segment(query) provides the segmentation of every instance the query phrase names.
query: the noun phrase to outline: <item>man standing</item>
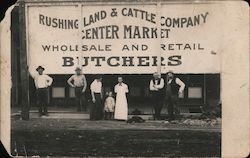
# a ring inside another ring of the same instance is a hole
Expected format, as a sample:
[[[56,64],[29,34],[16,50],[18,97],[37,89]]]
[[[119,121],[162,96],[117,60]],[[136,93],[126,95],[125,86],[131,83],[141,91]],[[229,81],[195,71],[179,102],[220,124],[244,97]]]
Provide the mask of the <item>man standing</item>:
[[[154,119],[156,120],[160,120],[160,114],[163,106],[164,92],[163,94],[164,81],[161,77],[159,73],[155,72],[153,75],[153,79],[150,82],[150,86],[149,86],[152,96],[152,100],[154,108]]]
[[[185,85],[179,78],[175,77],[173,72],[171,71],[169,71],[166,75],[165,85],[166,91],[165,99],[168,106],[168,110],[169,118],[170,120],[174,119],[174,112],[176,116],[180,114],[179,110],[178,103],[177,103],[179,95],[183,93],[185,86]]]
[[[76,74],[72,75],[68,80],[69,81],[67,81],[70,86],[75,88],[75,96],[77,107],[77,111],[81,111],[86,110],[87,105],[86,104],[85,92],[87,85],[86,77],[85,76],[81,71],[82,71],[81,68],[77,67],[75,70]]]
[[[38,74],[34,76],[35,88],[36,86],[37,94],[37,101],[39,108],[39,117],[41,117],[43,115],[48,116],[48,112],[47,108],[48,104],[48,87],[52,85],[53,80],[52,78],[45,74],[43,74],[43,72],[45,69],[41,66],[40,66],[35,70],[38,71]]]
[[[93,120],[101,120],[103,115],[103,111],[102,100],[103,96],[102,89],[102,76],[100,75],[96,75],[96,76],[95,80],[91,83],[90,87],[92,99],[93,104],[90,111],[90,119]]]

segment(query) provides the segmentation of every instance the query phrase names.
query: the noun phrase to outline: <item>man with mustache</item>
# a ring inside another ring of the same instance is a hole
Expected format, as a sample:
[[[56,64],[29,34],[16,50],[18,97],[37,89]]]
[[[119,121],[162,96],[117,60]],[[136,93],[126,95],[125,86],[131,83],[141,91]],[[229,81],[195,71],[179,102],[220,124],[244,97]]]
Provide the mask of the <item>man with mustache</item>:
[[[49,76],[48,75],[43,73],[45,69],[44,67],[40,66],[39,65],[36,69],[36,71],[39,73],[34,76],[34,80],[36,89],[37,97],[37,101],[39,108],[39,117],[41,117],[43,115],[48,116],[48,97],[49,87],[52,85],[53,79]]]
[[[174,114],[177,115],[181,114],[180,113],[178,105],[178,101],[179,95],[183,93],[185,86],[185,85],[179,78],[175,77],[174,73],[171,71],[170,71],[166,74],[165,87],[165,100],[168,106],[168,110],[169,120],[173,120],[174,118]]]
[[[161,118],[161,116],[160,116],[163,105],[164,95],[163,91],[164,83],[164,79],[161,78],[160,73],[156,72],[153,74],[153,78],[151,79],[149,88],[152,95],[152,99],[154,110],[154,120],[160,120]]]

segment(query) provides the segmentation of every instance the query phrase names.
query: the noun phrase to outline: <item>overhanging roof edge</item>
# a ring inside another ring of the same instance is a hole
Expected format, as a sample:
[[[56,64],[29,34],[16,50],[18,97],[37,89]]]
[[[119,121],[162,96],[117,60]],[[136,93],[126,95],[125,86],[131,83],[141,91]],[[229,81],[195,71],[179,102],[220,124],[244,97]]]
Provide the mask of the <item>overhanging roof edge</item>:
[[[187,3],[191,4],[196,3],[209,3],[213,2],[213,3],[218,2],[220,1],[208,0],[118,0],[120,1],[114,0],[18,0],[17,4],[18,3],[22,2],[27,3],[106,3],[104,2],[110,3],[108,2],[115,3],[128,3],[126,2],[133,3],[177,3],[182,4]]]

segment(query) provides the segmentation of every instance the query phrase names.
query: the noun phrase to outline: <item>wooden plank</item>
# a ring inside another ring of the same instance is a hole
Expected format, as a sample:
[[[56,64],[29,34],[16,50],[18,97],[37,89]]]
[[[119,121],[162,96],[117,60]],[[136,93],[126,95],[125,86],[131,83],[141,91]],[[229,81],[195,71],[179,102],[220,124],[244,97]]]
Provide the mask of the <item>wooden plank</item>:
[[[29,94],[29,76],[27,62],[27,57],[26,38],[26,33],[25,12],[25,3],[22,1],[21,0],[19,7],[19,14],[20,32],[20,68],[21,86],[21,108],[22,106],[21,112],[21,116],[23,120],[29,120],[29,111],[30,107]]]

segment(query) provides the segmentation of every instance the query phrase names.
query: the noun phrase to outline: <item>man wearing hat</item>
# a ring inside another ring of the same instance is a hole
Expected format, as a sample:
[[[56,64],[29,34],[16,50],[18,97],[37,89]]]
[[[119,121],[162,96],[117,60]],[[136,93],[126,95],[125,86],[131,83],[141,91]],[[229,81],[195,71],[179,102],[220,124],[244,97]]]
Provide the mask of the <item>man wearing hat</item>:
[[[67,81],[70,86],[75,88],[75,96],[77,107],[77,111],[81,111],[86,110],[86,103],[85,92],[87,85],[87,83],[86,78],[84,74],[82,74],[82,69],[78,67],[76,67],[75,72],[75,74],[71,76],[68,80],[69,81]]]
[[[39,116],[46,115],[47,117],[48,113],[47,107],[48,105],[48,87],[52,85],[53,79],[49,76],[45,74],[43,74],[44,69],[45,70],[42,66],[38,66],[36,69],[36,70],[38,73],[38,74],[34,76],[35,88],[36,86],[37,92],[37,102],[39,106]]]
[[[171,120],[174,119],[174,112],[176,116],[180,114],[178,105],[177,100],[178,102],[179,95],[183,93],[185,86],[185,85],[179,78],[175,77],[174,73],[171,71],[170,71],[166,74],[165,87],[166,92],[165,95],[165,100],[167,104],[168,108],[169,119]]]

